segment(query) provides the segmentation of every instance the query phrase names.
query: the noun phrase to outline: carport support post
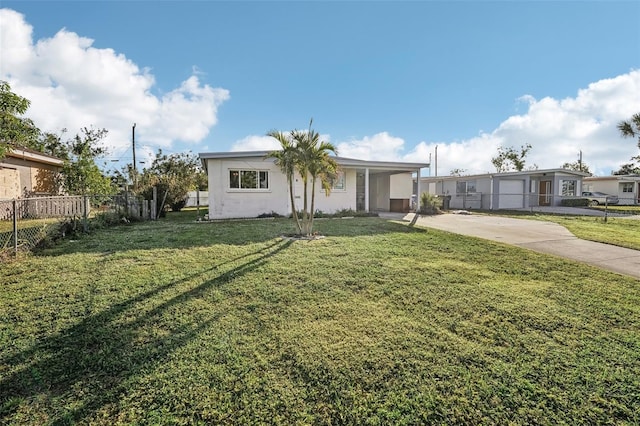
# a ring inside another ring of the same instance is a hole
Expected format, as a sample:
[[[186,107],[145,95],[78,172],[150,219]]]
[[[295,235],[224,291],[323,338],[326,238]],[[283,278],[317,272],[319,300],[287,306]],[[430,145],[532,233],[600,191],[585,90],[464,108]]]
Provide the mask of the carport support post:
[[[370,211],[370,207],[369,202],[370,204],[369,195],[369,168],[366,168],[365,171],[365,211],[368,212]]]
[[[417,192],[416,197],[416,214],[420,211],[421,203],[421,183],[420,181],[421,177],[420,168],[418,168],[416,174],[416,180],[417,184],[416,191]]]

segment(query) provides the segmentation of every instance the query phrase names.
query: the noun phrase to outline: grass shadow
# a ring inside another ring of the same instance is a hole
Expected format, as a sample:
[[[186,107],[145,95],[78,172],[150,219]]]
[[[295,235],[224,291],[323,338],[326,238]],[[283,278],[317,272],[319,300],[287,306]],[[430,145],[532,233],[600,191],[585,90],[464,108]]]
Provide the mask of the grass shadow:
[[[137,296],[113,305],[104,311],[87,316],[71,327],[39,340],[30,347],[0,359],[1,365],[16,366],[0,378],[0,423],[5,423],[21,408],[34,403],[55,405],[55,401],[65,400],[65,404],[50,414],[47,423],[59,425],[85,421],[106,405],[116,403],[121,395],[126,393],[127,383],[163,362],[170,354],[189,342],[217,321],[222,312],[211,312],[193,322],[194,316],[189,315],[189,321],[167,323],[165,317],[168,312],[180,308],[192,300],[206,297],[209,291],[237,279],[269,262],[271,258],[289,247],[292,241],[279,240],[259,250],[226,261],[152,289]],[[162,333],[149,333],[160,328]],[[190,286],[193,281],[203,283]]]

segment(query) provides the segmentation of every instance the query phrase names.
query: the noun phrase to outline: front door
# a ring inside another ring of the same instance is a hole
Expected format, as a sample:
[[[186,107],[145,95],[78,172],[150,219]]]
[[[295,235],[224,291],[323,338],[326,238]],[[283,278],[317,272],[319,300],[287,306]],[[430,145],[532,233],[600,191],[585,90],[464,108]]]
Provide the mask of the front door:
[[[539,181],[539,206],[551,206],[551,181],[545,180],[547,181]]]

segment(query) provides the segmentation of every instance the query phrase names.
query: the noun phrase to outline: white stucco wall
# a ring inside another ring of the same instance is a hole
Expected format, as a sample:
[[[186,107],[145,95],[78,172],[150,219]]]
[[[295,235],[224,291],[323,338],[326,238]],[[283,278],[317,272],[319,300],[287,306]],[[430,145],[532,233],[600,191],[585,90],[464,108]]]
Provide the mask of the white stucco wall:
[[[259,158],[245,158],[241,159],[207,159],[209,192],[209,219],[246,218],[256,217],[261,214],[275,212],[286,217],[291,212],[290,200],[286,178],[272,161]],[[328,198],[319,181],[316,184],[315,209],[329,214],[342,209],[356,209],[356,169],[346,169],[345,174],[345,190],[332,190]],[[261,190],[231,189],[229,183],[229,170],[256,170],[269,172],[269,190]],[[303,200],[302,183],[298,176],[294,186],[294,199],[298,208],[302,209]],[[311,192],[309,188],[308,202],[311,202]]]
[[[318,181],[316,189],[315,209],[327,213],[333,213],[339,210],[346,209],[356,210],[356,169],[347,169],[343,171],[345,175],[345,189],[341,190],[333,189],[328,197],[322,188],[320,183]]]
[[[412,194],[413,184],[413,179],[411,173],[403,173],[399,174],[394,174],[390,176],[390,199],[410,199]]]
[[[623,192],[623,183],[616,179],[603,179],[601,180],[596,179],[592,180],[585,180],[583,183],[583,191],[596,191],[619,196],[619,204],[624,205],[631,205],[636,204],[636,200],[638,199],[638,193],[640,190],[638,181],[632,182],[633,187],[633,192]],[[623,182],[629,182],[628,180]]]
[[[585,190],[590,191],[596,191],[614,195],[619,195],[618,191],[619,182],[616,180],[603,180],[599,181],[588,181],[584,182],[585,185],[589,185],[591,189]]]
[[[288,207],[288,192],[286,178],[272,161],[257,157],[233,160],[227,159],[207,159],[209,194],[209,219],[256,217],[261,214],[275,212],[282,215],[288,215],[290,211]],[[229,180],[229,170],[257,170],[269,172],[269,188],[252,190],[240,189],[230,189]]]

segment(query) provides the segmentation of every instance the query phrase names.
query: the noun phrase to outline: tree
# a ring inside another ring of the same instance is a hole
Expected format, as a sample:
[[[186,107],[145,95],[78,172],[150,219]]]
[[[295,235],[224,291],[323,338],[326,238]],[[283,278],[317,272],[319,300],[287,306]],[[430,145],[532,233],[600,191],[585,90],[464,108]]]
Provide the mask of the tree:
[[[450,176],[463,176],[467,171],[466,169],[456,168],[455,168],[450,171]]]
[[[303,222],[303,233],[308,236],[312,234],[315,208],[315,194],[316,184],[319,179],[326,196],[330,195],[333,182],[337,176],[338,168],[337,162],[328,154],[332,153],[336,155],[337,149],[333,144],[320,140],[319,134],[311,129],[311,120],[309,131],[304,134],[297,133],[303,139],[297,139],[298,146],[301,150],[302,159],[308,174],[311,178],[311,200],[309,212],[306,211],[307,199],[307,193],[306,188],[307,182],[303,178],[303,184],[305,185],[304,200],[305,209],[302,213],[307,215],[307,220]]]
[[[337,163],[330,153],[337,154],[337,149],[333,144],[320,140],[320,135],[311,128],[313,120],[311,120],[308,131],[292,130],[288,136],[275,130],[267,134],[277,139],[280,143],[281,149],[268,153],[267,158],[274,158],[276,163],[287,178],[292,209],[292,215],[296,222],[297,231],[300,235],[311,236],[313,231],[313,216],[315,205],[315,188],[319,180],[328,197],[330,193],[333,181],[337,177],[338,167]],[[293,182],[296,172],[303,181],[303,207],[300,218],[296,210],[293,193]],[[308,184],[311,184],[311,199],[309,200]]]
[[[155,158],[150,167],[144,170],[141,175],[141,179],[139,191],[147,198],[151,199],[152,195],[153,187],[157,188],[159,197],[164,200],[164,204],[170,206],[173,211],[180,211],[186,204],[189,191],[206,188],[206,180],[202,178],[205,175],[201,167],[197,157],[190,153],[178,153],[169,155],[163,154],[162,150],[158,150]],[[205,185],[204,187],[198,185]]]
[[[613,175],[640,175],[640,164],[639,164],[635,162],[630,162],[632,163],[623,164],[617,171],[613,172]],[[636,157],[631,158],[633,159],[636,158],[640,161],[640,156]]]
[[[630,120],[626,121],[622,121],[616,126],[620,132],[623,138],[633,138],[638,137],[638,148],[640,148],[640,113],[635,113]]]
[[[592,174],[588,166],[584,162],[576,161],[572,163],[568,162],[565,162],[560,168],[576,171],[587,173],[587,174],[592,175]]]
[[[65,160],[69,158],[69,143],[62,140],[62,135],[66,133],[67,129],[63,128],[60,134],[58,134],[47,132],[42,133],[38,139],[32,143],[29,147],[43,153]]]
[[[275,163],[286,177],[287,181],[291,207],[292,211],[292,217],[294,220],[299,234],[302,234],[302,227],[295,204],[293,189],[293,183],[296,171],[297,157],[298,153],[293,140],[294,131],[289,135],[274,130],[266,134],[277,140],[280,144],[281,150],[272,151],[267,154],[267,158],[273,158]]]
[[[638,141],[637,145],[640,149],[640,113],[635,113],[629,121],[621,121],[617,126],[618,129],[622,137],[627,138],[633,138],[638,137]],[[614,172],[614,175],[635,174],[640,174],[640,155],[631,157],[631,163],[624,164],[618,171]]]
[[[498,155],[491,160],[493,165],[495,166],[498,173],[506,172],[515,170],[516,171],[522,171],[525,167],[525,159],[532,146],[528,143],[520,147],[521,148],[519,152],[512,147],[505,148],[501,146],[498,149]]]
[[[29,100],[12,92],[9,82],[4,81],[0,81],[0,159],[4,157],[10,145],[31,146],[34,141],[38,138],[40,131],[35,125],[31,119],[19,117],[25,114],[31,104]]]
[[[62,170],[62,184],[66,193],[80,195],[90,194],[95,195],[108,195],[114,193],[114,188],[109,177],[104,175],[96,163],[96,159],[105,155],[108,151],[101,144],[102,139],[107,135],[108,131],[104,129],[85,128],[81,128],[81,134],[76,134],[76,136],[67,142],[65,148],[59,147],[62,153],[66,148],[66,156]]]

